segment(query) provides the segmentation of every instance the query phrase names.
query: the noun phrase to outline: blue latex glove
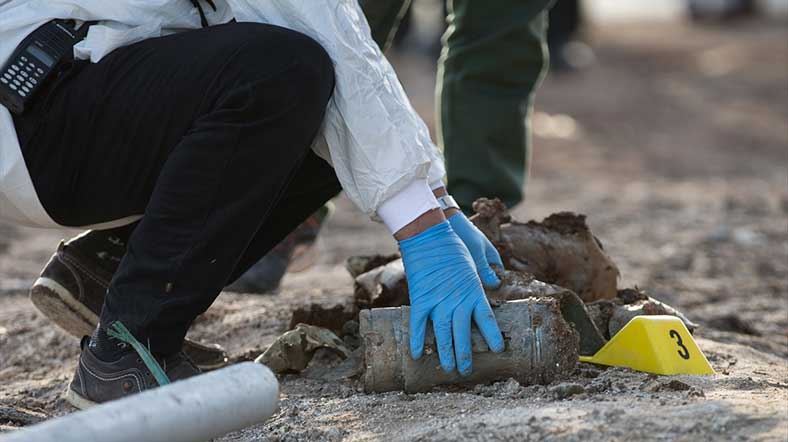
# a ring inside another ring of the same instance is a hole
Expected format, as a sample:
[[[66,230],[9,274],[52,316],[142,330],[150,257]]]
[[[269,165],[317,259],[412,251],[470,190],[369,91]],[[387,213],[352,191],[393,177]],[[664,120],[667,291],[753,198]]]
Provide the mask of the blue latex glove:
[[[491,308],[486,298],[470,253],[460,238],[456,235],[448,222],[444,221],[411,238],[400,241],[399,245],[408,282],[411,305],[410,316],[410,351],[413,359],[419,359],[423,353],[427,319],[432,321],[441,365],[444,371],[452,372],[456,367],[461,375],[470,375],[472,367],[471,322],[472,317],[492,352],[501,352],[504,347],[503,339]]]
[[[462,213],[458,213],[448,218],[452,228],[468,249],[476,266],[477,271],[484,287],[491,289],[495,289],[499,287],[501,282],[489,264],[497,265],[501,268],[504,267],[500,255],[493,245],[483,233]]]

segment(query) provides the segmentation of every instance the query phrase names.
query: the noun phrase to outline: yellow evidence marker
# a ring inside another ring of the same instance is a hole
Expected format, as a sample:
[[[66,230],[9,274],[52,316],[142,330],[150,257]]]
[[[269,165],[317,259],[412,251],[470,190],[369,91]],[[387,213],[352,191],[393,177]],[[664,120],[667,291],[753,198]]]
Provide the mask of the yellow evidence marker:
[[[656,315],[654,316],[637,316],[632,319],[617,333],[593,356],[580,356],[580,361],[604,365],[626,367],[639,371],[663,375],[685,374],[702,375],[715,373],[682,321],[676,317],[667,315]]]

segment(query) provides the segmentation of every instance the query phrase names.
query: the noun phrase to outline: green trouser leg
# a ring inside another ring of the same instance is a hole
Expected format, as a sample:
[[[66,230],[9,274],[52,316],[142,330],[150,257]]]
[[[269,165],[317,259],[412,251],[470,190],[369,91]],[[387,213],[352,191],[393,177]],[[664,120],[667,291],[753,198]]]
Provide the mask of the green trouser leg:
[[[552,2],[527,0],[449,0],[449,27],[444,36],[444,46],[439,65],[437,91],[438,137],[446,158],[449,190],[466,213],[471,213],[471,204],[477,197],[498,197],[511,208],[522,200],[530,147],[529,119],[535,89],[541,80],[547,65],[546,29],[547,25],[546,10]]]
[[[400,22],[411,3],[411,0],[359,0],[359,3],[370,26],[373,38],[382,50],[386,50],[390,45],[392,41]]]

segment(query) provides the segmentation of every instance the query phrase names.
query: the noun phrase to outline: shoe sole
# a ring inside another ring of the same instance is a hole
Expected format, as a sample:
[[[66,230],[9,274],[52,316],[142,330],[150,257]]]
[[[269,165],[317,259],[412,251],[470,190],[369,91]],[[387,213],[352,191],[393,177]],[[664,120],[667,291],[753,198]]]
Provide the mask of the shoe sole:
[[[99,317],[74,297],[68,289],[52,279],[44,277],[38,277],[30,291],[30,298],[35,307],[50,320],[65,331],[73,336],[80,337],[92,334],[99,321]],[[221,368],[227,365],[227,360],[210,363],[203,361],[198,365],[201,370],[208,371]],[[193,347],[202,347],[207,349],[211,347],[202,344],[187,343]]]
[[[33,285],[30,291],[30,298],[35,307],[48,318],[61,328],[70,334],[79,337],[92,334],[99,321],[99,317],[83,304],[78,301],[64,286],[49,278],[39,277]]]
[[[77,393],[68,386],[65,393],[64,398],[67,402],[78,409],[83,410],[94,406],[98,404],[85,398]]]

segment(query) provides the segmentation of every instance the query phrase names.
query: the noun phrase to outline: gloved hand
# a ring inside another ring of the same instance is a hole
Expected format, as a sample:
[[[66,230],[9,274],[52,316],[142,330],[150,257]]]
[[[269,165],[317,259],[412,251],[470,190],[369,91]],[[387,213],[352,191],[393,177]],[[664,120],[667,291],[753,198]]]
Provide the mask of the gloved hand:
[[[411,238],[398,241],[408,282],[411,305],[410,316],[410,351],[413,358],[418,359],[422,356],[427,322],[428,317],[432,321],[440,362],[444,371],[450,372],[457,368],[461,375],[470,375],[472,367],[471,317],[475,322],[492,352],[501,352],[504,348],[504,342],[491,308],[487,300],[468,249],[454,232],[449,222],[444,221]]]
[[[493,264],[503,268],[504,266],[497,250],[484,234],[462,213],[457,213],[448,218],[452,228],[468,249],[473,259],[479,276],[484,286],[489,289],[495,289],[499,287],[501,282],[489,264]]]

